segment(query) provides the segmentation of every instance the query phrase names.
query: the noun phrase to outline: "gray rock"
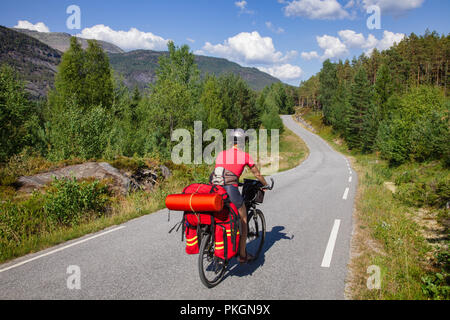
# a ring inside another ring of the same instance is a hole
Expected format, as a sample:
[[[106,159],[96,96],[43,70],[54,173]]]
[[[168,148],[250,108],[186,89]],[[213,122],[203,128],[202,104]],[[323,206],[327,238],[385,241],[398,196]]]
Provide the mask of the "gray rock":
[[[23,176],[18,179],[19,191],[28,192],[42,188],[52,182],[56,176],[57,179],[75,177],[77,180],[82,179],[93,178],[99,180],[108,179],[112,179],[114,183],[112,189],[126,195],[131,185],[131,180],[120,172],[119,170],[104,162],[100,163],[94,162],[89,162],[82,164],[69,166],[53,171],[32,176]]]

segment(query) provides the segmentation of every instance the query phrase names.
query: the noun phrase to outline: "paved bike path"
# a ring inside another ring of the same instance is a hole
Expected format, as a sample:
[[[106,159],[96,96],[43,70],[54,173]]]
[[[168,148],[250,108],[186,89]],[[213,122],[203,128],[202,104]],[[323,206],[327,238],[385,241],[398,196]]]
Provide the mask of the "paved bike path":
[[[212,289],[206,289],[199,280],[197,257],[184,254],[184,247],[179,233],[168,234],[168,230],[179,220],[181,214],[172,212],[170,224],[167,220],[167,209],[79,239],[73,240],[38,253],[26,256],[0,266],[0,299],[252,299],[343,299],[352,228],[352,212],[357,179],[356,174],[348,165],[346,159],[326,144],[322,139],[298,125],[290,116],[282,116],[284,124],[302,138],[310,148],[310,155],[299,167],[274,175],[275,187],[273,191],[267,192],[264,205],[259,206],[266,216],[267,234],[262,256],[250,265],[240,266],[234,260],[222,283]],[[73,279],[70,266],[78,266],[80,273],[80,289],[68,289],[67,281]]]

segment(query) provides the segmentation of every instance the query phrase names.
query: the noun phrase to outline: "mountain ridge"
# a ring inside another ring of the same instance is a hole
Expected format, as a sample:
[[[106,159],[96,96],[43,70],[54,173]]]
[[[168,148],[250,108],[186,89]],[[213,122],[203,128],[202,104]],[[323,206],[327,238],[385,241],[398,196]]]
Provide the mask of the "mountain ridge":
[[[0,26],[0,40],[2,44],[0,52],[0,64],[6,63],[14,67],[26,82],[26,87],[32,97],[37,98],[45,96],[53,85],[55,75],[63,53],[70,47],[71,34],[56,32],[44,33],[30,30],[10,28]],[[165,51],[156,51],[139,49],[127,52],[115,45],[104,41],[97,41],[109,57],[111,66],[117,77],[121,77],[127,87],[144,89],[156,81],[156,71],[158,67],[158,58],[169,53]],[[253,90],[259,91],[265,87],[281,80],[255,68],[241,66],[236,63],[223,58],[195,55],[195,59],[202,77],[209,73],[218,76],[228,73],[232,73],[241,76]],[[80,41],[83,48],[87,48],[87,40],[77,37]]]

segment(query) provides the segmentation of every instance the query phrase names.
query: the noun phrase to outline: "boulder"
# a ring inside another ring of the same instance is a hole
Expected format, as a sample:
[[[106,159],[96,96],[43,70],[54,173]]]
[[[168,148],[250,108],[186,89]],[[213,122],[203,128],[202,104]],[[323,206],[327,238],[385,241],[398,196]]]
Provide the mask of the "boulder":
[[[24,176],[19,178],[17,182],[20,191],[25,192],[31,192],[37,189],[40,189],[51,183],[56,178],[69,178],[73,177],[79,180],[84,179],[109,180],[112,190],[124,195],[131,191],[141,190],[150,191],[158,181],[168,178],[171,174],[170,170],[166,166],[161,166],[154,168],[140,168],[135,172],[130,172],[120,171],[116,168],[105,162],[89,162],[81,164],[68,166],[63,168],[52,171],[31,176]]]

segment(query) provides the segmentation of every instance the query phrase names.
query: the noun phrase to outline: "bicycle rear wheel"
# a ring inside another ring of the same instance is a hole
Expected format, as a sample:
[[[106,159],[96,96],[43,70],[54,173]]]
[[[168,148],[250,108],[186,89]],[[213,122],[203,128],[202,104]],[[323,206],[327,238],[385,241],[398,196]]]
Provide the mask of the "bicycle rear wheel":
[[[258,209],[256,209],[248,221],[248,228],[247,243],[246,247],[249,254],[253,256],[257,259],[261,252],[264,243],[266,232],[266,227],[265,218],[262,212]]]
[[[204,233],[202,237],[201,243],[199,251],[199,272],[200,278],[203,284],[208,288],[214,287],[219,284],[223,277],[226,269],[226,265],[223,260],[219,258],[214,255],[214,244],[210,233]]]

